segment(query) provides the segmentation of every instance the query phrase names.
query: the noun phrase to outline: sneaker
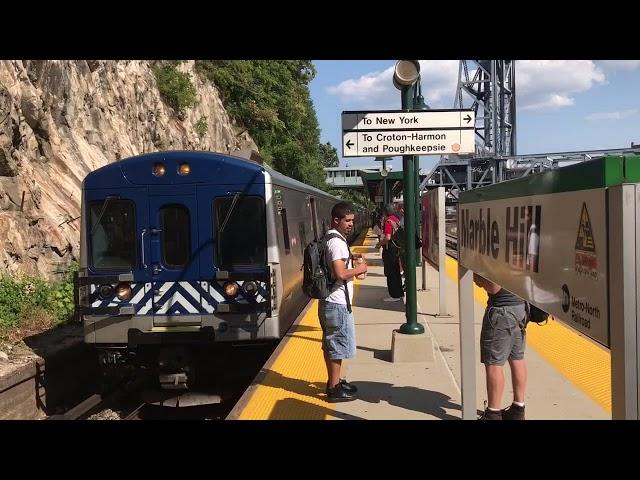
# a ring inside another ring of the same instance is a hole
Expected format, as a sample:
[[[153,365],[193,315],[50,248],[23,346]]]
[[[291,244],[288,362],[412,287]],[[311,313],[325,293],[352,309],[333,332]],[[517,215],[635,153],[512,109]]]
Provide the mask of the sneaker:
[[[501,420],[503,419],[502,415],[503,411],[501,410],[496,411],[492,410],[491,410],[487,407],[487,403],[488,402],[484,401],[485,409],[481,416],[477,419],[480,420]]]
[[[501,410],[495,411],[491,410],[487,407],[485,410],[478,420],[501,420],[503,419]]]
[[[343,383],[339,383],[333,388],[327,388],[326,393],[327,397],[327,401],[331,402],[335,402],[355,400],[357,398],[355,392],[350,392],[346,390]]]
[[[340,382],[342,386],[347,392],[356,393],[358,390],[356,386],[350,383],[345,379],[341,379]]]
[[[525,420],[525,407],[514,404],[507,408],[502,410],[502,420]]]
[[[383,299],[383,301],[388,302],[393,302],[402,301],[403,299],[403,297],[387,297]]]

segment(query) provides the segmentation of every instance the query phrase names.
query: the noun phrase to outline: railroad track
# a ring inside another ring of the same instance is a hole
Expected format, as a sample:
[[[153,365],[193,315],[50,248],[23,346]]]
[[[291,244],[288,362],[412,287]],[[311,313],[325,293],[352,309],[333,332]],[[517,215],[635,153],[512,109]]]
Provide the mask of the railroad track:
[[[457,259],[458,256],[457,251],[457,237],[453,235],[449,234],[445,234],[446,246],[446,253],[450,256]]]
[[[129,397],[134,397],[146,383],[143,379],[134,379],[122,383],[116,386],[106,394],[94,394],[89,397],[67,411],[63,414],[48,416],[47,420],[87,420],[91,415],[124,402]],[[134,411],[139,410],[143,405],[139,405]]]

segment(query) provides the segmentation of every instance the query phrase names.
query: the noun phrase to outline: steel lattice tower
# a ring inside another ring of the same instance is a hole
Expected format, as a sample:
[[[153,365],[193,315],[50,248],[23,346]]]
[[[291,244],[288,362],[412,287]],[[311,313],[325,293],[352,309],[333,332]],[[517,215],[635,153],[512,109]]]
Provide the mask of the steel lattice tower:
[[[515,79],[515,60],[461,60],[459,64],[459,71],[454,108],[472,108],[476,115],[476,157],[490,156],[497,157],[516,155],[516,102]]]

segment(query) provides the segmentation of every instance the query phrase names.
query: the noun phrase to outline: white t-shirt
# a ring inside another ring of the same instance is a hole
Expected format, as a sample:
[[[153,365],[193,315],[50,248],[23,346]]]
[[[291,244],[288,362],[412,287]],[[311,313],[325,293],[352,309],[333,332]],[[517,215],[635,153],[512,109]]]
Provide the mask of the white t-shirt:
[[[528,248],[527,253],[531,255],[539,255],[539,237],[536,226],[532,225],[529,232]]]
[[[331,265],[333,261],[340,259],[346,260],[346,268],[349,269],[353,268],[352,261],[349,257],[349,250],[346,241],[339,238],[332,238],[327,243],[327,254],[328,264]],[[325,300],[329,302],[346,305],[346,298],[344,288],[344,282],[341,280],[337,280],[330,295]],[[352,301],[353,293],[353,279],[346,280],[349,293],[350,302]],[[336,229],[331,229],[325,234],[336,233],[344,239],[344,237]]]

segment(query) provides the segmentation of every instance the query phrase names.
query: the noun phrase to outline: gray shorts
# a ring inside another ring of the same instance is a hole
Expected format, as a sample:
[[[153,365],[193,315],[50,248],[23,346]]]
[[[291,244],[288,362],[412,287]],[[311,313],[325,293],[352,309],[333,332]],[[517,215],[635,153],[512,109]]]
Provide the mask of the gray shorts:
[[[329,359],[333,360],[354,358],[356,354],[356,346],[354,321],[352,313],[348,312],[346,305],[319,300],[318,314],[323,333],[322,349],[325,351]]]
[[[489,307],[485,312],[483,320],[480,342],[481,356],[481,362],[487,365],[503,365],[508,360],[520,360],[524,358],[526,340],[525,317],[525,308],[523,304],[503,307]]]

